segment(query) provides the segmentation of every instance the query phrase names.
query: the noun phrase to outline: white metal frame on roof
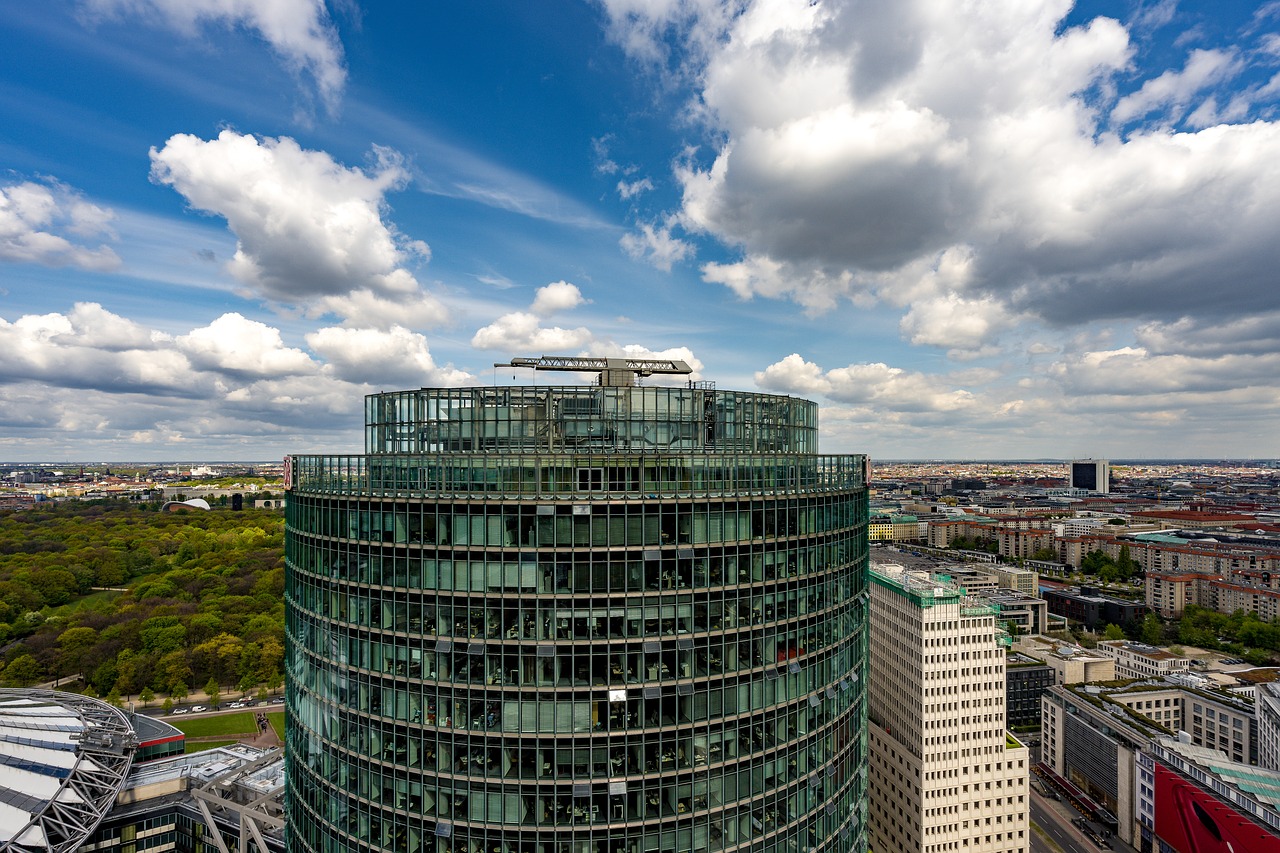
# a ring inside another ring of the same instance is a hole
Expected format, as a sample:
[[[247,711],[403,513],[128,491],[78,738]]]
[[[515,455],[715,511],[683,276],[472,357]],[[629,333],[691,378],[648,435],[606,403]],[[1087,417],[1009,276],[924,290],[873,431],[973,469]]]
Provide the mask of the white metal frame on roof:
[[[14,826],[0,846],[0,853],[72,853],[84,843],[111,808],[128,775],[138,743],[133,726],[122,711],[104,702],[75,694],[45,690],[0,690],[0,718],[21,718],[25,728],[33,723],[33,735],[42,717],[46,717],[50,730],[60,732],[60,737],[49,739],[74,741],[74,762],[69,768],[63,767],[67,753],[56,756],[63,760],[49,763],[67,771],[57,788],[48,796],[30,797],[34,808],[18,811],[27,818],[24,826]],[[67,732],[71,725],[78,731]]]

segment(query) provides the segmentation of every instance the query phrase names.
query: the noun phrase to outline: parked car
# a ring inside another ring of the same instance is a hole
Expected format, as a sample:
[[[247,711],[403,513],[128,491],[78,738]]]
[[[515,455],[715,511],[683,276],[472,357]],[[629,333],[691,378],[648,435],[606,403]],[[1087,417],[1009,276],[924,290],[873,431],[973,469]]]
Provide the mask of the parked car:
[[[193,707],[189,710],[193,713],[198,713],[203,712],[209,710],[206,706],[198,705]]]
[[[233,708],[235,709],[247,707],[248,703],[241,701],[237,701],[229,704],[228,708]]]
[[[282,697],[278,697],[271,700],[271,704],[284,704],[286,700]]]
[[[171,711],[171,715],[179,715],[186,714],[190,713],[190,709],[184,708],[176,708]]]

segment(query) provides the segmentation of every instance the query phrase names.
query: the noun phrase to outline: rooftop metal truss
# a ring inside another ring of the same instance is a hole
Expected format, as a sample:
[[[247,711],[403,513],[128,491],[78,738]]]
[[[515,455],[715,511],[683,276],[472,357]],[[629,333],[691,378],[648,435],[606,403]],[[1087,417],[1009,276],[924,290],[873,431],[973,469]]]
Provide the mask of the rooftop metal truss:
[[[192,790],[192,796],[209,830],[208,839],[212,840],[221,853],[231,853],[231,848],[224,839],[223,826],[235,826],[236,853],[249,853],[253,844],[260,853],[270,850],[265,833],[281,833],[285,829],[282,804],[283,782],[268,789],[255,791],[247,794],[239,788],[239,783],[263,768],[283,761],[281,750],[275,749],[252,761],[217,776],[201,786]]]
[[[55,775],[62,777],[58,792],[46,800],[8,789],[0,789],[5,800],[32,815],[27,824],[9,836],[0,847],[0,853],[71,853],[84,843],[112,807],[128,775],[138,743],[134,729],[123,712],[105,702],[74,694],[43,690],[0,690],[0,715],[4,715],[6,707],[27,712],[8,720],[15,727],[32,728],[32,745],[40,745],[39,730],[41,724],[75,742],[75,764],[67,771],[58,770]],[[66,709],[76,714],[44,717],[28,712],[43,707]],[[68,734],[66,726],[74,719],[78,730]]]
[[[551,356],[544,355],[538,358],[524,357],[512,358],[509,363],[495,363],[494,367],[515,367],[542,370],[577,372],[598,372],[601,386],[624,386],[634,384],[634,377],[656,374],[692,374],[692,369],[685,361],[666,359],[609,358]]]

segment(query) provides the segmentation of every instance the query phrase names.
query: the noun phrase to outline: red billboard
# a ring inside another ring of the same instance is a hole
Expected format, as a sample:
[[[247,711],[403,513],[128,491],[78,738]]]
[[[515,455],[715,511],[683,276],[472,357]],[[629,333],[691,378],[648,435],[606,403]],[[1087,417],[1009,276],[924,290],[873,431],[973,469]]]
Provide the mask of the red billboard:
[[[1280,853],[1280,839],[1233,808],[1157,762],[1155,770],[1155,834],[1178,853]]]

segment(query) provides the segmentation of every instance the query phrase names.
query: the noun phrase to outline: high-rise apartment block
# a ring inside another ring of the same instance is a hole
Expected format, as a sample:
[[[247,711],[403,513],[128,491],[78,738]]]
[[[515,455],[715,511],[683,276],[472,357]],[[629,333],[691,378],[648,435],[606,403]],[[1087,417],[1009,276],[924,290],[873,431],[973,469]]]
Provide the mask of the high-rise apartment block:
[[[1028,750],[1005,732],[1005,656],[993,608],[937,577],[879,564],[871,568],[871,684],[868,701],[871,766],[869,837],[874,853],[955,851],[1022,853],[1028,849]]]
[[[1103,494],[1110,494],[1110,464],[1108,460],[1086,459],[1088,460],[1074,460],[1069,463],[1069,488],[1078,489]]]
[[[643,853],[702,851],[865,851],[868,495],[866,457],[817,454],[817,405],[787,396],[718,390],[702,382],[681,387],[641,387],[634,378],[651,372],[688,373],[680,362],[545,358],[516,361],[517,366],[596,371],[599,385],[419,389],[366,398],[366,455],[291,457],[287,477],[288,848],[292,851],[429,851],[433,853]]]

